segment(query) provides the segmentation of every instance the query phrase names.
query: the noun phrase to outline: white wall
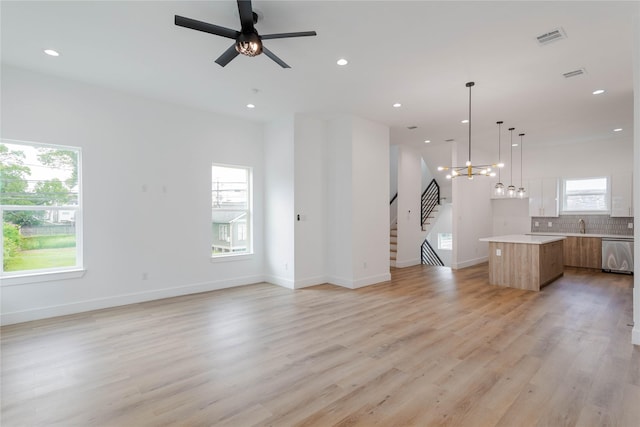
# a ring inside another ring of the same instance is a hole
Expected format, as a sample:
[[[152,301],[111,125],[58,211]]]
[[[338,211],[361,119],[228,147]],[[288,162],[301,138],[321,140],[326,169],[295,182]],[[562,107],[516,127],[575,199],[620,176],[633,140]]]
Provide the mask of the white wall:
[[[82,147],[83,161],[84,221],[84,257],[87,271],[83,278],[2,287],[2,322],[9,323],[262,281],[263,277],[263,147],[263,126],[211,113],[165,103],[2,65],[2,138]],[[254,175],[254,255],[235,262],[211,262],[211,162],[252,166]]]
[[[295,196],[295,227],[295,288],[319,284],[326,282],[327,254],[327,170],[326,121],[308,116],[296,114],[295,119],[295,140],[294,144],[295,168],[294,192]]]
[[[390,280],[389,259],[389,198],[389,128],[373,122],[357,118],[352,118],[352,173],[353,215],[352,219],[353,239],[353,288]]]
[[[327,218],[328,230],[328,248],[327,261],[328,279],[330,283],[353,288],[390,280],[389,265],[389,131],[387,127],[361,119],[349,117],[340,117],[329,120],[327,131],[327,193],[329,201]]]
[[[264,152],[265,170],[264,174],[265,200],[264,204],[265,216],[265,276],[267,281],[290,288],[294,288],[295,261],[294,220],[294,117],[287,117],[268,124],[265,129],[265,147]]]
[[[439,233],[452,233],[453,227],[453,211],[451,203],[444,203],[439,206],[438,211],[439,211],[436,222],[431,229],[428,236],[429,242],[436,253],[440,258],[445,266],[451,267],[452,263],[452,250],[446,250],[438,249],[437,245]]]
[[[408,146],[400,146],[398,156],[398,215],[397,226],[398,230],[396,266],[400,268],[420,264],[420,247],[426,234],[421,231],[421,209],[422,159],[420,151]]]
[[[531,219],[529,216],[529,202],[528,198],[521,199],[516,198],[512,199],[492,199],[493,221],[493,230],[492,235],[496,236],[514,234],[525,234],[531,232]]]
[[[478,242],[479,238],[491,236],[493,231],[492,208],[489,196],[493,180],[478,175],[472,181],[464,177],[459,177],[452,180],[453,214],[453,250],[451,267],[455,269],[462,268],[488,261],[488,244],[484,242]],[[453,145],[453,165],[464,165],[468,158],[468,149],[466,143],[460,143],[456,141]],[[490,164],[490,160],[485,153],[474,150],[472,159],[474,164]]]
[[[634,47],[633,51],[634,89],[634,141],[633,146],[634,150],[633,161],[633,166],[636,171],[640,171],[640,3],[636,8],[636,12],[634,18]],[[640,279],[638,273],[634,277],[634,302],[633,306],[634,316],[634,326],[632,334],[632,342],[637,345],[640,345]],[[640,213],[640,173],[635,173],[633,190],[634,194],[634,213]],[[640,233],[637,227],[634,232],[634,262],[636,266],[640,266]]]

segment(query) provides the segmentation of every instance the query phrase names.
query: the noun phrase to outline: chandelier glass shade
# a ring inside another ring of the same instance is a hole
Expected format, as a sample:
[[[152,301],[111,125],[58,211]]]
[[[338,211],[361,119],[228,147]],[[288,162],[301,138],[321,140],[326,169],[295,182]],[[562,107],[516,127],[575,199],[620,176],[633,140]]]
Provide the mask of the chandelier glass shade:
[[[516,187],[512,184],[513,180],[513,131],[516,129],[512,127],[513,128],[509,128],[510,134],[510,184],[507,189],[507,194],[510,198],[514,198],[516,195]]]
[[[437,171],[450,171],[446,176],[447,179],[451,179],[464,176],[471,180],[476,175],[493,177],[497,175],[493,169],[498,167],[498,164],[473,165],[471,159],[471,88],[476,84],[473,82],[468,82],[465,86],[469,88],[469,105],[468,128],[468,159],[464,166],[439,166]]]
[[[524,133],[519,133],[520,139],[520,152],[521,156],[520,160],[520,186],[517,191],[517,196],[521,199],[525,197],[526,193],[525,189],[523,186],[522,176],[523,164],[523,139]]]
[[[501,171],[500,169],[504,167],[504,163],[501,160],[501,126],[503,123],[503,121],[499,121],[495,123],[498,124],[498,162],[497,166],[498,168],[498,181],[494,187],[494,194],[499,197],[504,196],[505,190],[504,185],[501,181]]]

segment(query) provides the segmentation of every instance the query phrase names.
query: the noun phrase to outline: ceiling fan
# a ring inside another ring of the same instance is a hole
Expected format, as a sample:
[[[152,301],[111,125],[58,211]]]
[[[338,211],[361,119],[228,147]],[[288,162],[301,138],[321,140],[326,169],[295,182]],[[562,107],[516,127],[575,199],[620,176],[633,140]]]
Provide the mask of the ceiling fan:
[[[316,31],[271,34],[263,35],[259,35],[254,25],[258,22],[258,15],[252,10],[251,0],[237,0],[238,8],[241,24],[241,30],[239,31],[196,20],[176,15],[175,16],[175,25],[228,38],[235,40],[235,44],[230,47],[214,61],[224,67],[239,54],[241,54],[252,57],[263,53],[284,68],[292,68],[283,61],[263,45],[262,40],[296,37],[311,36],[317,36]]]

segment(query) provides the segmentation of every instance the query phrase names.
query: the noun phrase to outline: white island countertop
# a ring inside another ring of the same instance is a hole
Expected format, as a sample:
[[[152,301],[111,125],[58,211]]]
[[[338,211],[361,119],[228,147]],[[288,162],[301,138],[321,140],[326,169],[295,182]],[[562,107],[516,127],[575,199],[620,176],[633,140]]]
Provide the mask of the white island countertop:
[[[508,235],[480,238],[479,241],[487,242],[502,243],[534,244],[538,245],[545,244],[557,241],[565,240],[567,237],[560,235],[550,236],[552,235],[531,235],[519,234],[517,235]]]

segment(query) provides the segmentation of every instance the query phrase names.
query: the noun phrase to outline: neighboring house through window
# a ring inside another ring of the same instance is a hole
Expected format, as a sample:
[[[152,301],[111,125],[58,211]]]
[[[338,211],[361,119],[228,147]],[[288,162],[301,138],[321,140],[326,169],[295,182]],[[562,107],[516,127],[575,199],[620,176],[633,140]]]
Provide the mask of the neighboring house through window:
[[[212,169],[212,256],[215,257],[252,253],[251,228],[251,208],[252,204],[251,183],[251,168],[245,167],[213,164]]]
[[[46,273],[63,272],[82,268],[82,243],[80,239],[82,219],[81,188],[81,150],[75,147],[39,144],[8,140],[0,140],[0,213],[3,225],[2,254],[2,276],[9,277]]]

